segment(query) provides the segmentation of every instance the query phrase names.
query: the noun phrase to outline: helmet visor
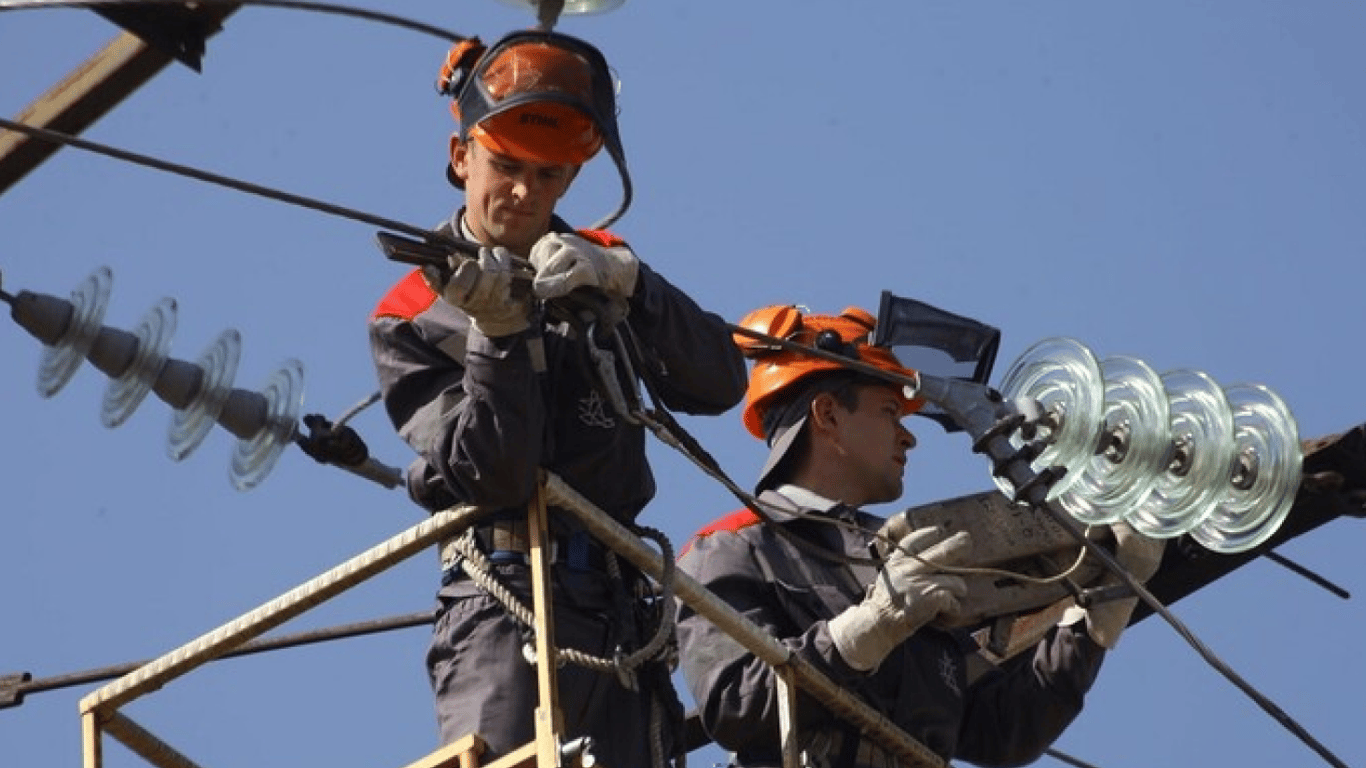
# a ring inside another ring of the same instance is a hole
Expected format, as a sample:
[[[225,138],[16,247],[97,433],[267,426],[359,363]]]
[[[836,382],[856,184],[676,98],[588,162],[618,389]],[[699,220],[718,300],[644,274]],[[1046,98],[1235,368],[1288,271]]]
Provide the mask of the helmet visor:
[[[581,164],[592,158],[602,147],[607,134],[615,124],[614,92],[602,54],[582,41],[553,33],[516,33],[504,39],[480,59],[459,99],[463,138],[473,137],[496,152],[535,162]]]

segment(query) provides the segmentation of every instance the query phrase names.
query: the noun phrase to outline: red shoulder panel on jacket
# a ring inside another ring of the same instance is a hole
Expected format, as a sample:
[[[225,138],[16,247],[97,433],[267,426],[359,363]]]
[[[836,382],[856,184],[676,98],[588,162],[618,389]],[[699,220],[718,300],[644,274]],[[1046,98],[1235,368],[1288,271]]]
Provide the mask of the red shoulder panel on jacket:
[[[371,315],[371,321],[380,317],[394,317],[405,320],[411,320],[431,306],[438,297],[427,283],[419,269],[415,269],[393,286],[377,305]]]
[[[690,550],[694,542],[721,531],[736,532],[742,529],[761,522],[759,516],[749,509],[742,509],[717,520],[698,531],[684,546],[678,554],[680,558]]]
[[[597,230],[583,229],[576,232],[579,236],[602,247],[620,247],[627,246],[626,241],[611,232],[604,230]]]

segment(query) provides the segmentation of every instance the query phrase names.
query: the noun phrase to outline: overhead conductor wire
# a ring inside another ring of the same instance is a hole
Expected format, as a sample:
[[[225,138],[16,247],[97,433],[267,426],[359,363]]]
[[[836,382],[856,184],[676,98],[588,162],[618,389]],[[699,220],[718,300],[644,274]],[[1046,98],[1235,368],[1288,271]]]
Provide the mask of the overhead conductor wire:
[[[0,128],[16,131],[41,139],[254,195],[403,233],[429,241],[441,242],[442,238],[429,229],[315,199],[84,139],[68,134],[0,118]],[[1327,762],[1337,768],[1349,768],[1278,706],[1245,681],[1206,646],[1173,614],[1145,588],[1120,568],[1107,553],[1083,536],[1079,539],[1113,570],[1209,664]],[[349,16],[420,32],[453,42],[466,38],[440,28],[391,14],[335,4],[297,0],[199,0],[205,4],[250,5],[290,9]],[[918,386],[918,382],[845,357],[731,325],[730,330],[797,352],[833,361],[850,368],[902,385]],[[150,4],[185,5],[175,0],[0,0],[0,12],[54,8],[86,8]],[[1048,505],[1043,509],[1057,515]]]
[[[352,17],[422,33],[453,42],[458,42],[467,38],[439,27],[388,13],[338,4],[300,0],[197,0],[192,4],[182,0],[0,0],[0,11],[38,10],[60,8],[90,8],[126,6],[143,7],[153,5],[184,6],[191,5],[223,5],[272,7]]]
[[[1086,537],[1071,519],[1045,502],[1032,505],[1048,514],[1112,572],[1121,578],[1127,586],[1159,615],[1212,667],[1255,702],[1259,707],[1335,768],[1350,768],[1316,739],[1302,726],[1277,705],[1240,676],[1210,649],[1176,616],[1097,544]],[[921,383],[914,378],[900,375],[836,353],[799,344],[738,326],[731,326],[732,331],[790,351],[826,360],[904,387],[919,389]]]

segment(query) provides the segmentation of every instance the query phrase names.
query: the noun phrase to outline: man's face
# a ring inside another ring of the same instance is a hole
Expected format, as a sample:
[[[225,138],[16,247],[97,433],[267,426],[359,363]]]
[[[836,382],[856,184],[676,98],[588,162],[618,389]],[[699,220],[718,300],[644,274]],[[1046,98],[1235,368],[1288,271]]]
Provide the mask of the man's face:
[[[896,389],[882,386],[860,386],[857,391],[857,407],[851,411],[845,411],[837,422],[836,435],[843,456],[848,485],[861,491],[862,498],[855,505],[895,501],[903,493],[903,479],[907,452],[916,445],[914,435],[902,424],[901,411],[903,402]]]
[[[577,172],[575,165],[538,163],[496,153],[474,140],[460,143],[452,139],[452,165],[457,175],[465,183],[466,203],[466,222],[477,239],[487,245],[501,245],[522,256],[528,255],[533,244],[548,232],[556,203],[568,189]]]

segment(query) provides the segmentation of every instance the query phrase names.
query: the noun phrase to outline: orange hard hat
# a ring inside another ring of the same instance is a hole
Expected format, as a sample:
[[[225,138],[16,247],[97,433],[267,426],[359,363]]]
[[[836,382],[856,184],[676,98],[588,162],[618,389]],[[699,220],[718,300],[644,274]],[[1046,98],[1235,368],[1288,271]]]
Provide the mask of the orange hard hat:
[[[861,308],[848,307],[838,316],[805,314],[795,305],[773,305],[750,312],[738,324],[742,328],[806,346],[836,352],[892,373],[914,378],[916,372],[902,366],[893,353],[887,348],[872,345],[867,341],[876,324],[875,316]],[[816,374],[851,370],[837,361],[798,352],[735,332],[732,338],[746,356],[754,360],[742,416],[746,429],[757,438],[766,440],[765,414],[784,393]],[[903,416],[916,412],[924,405],[923,400],[909,397],[903,387]]]
[[[555,102],[536,102],[521,105],[489,117],[469,130],[469,135],[487,148],[497,153],[532,162],[562,165],[581,165],[593,157],[602,145],[602,138],[590,119],[572,107]]]

